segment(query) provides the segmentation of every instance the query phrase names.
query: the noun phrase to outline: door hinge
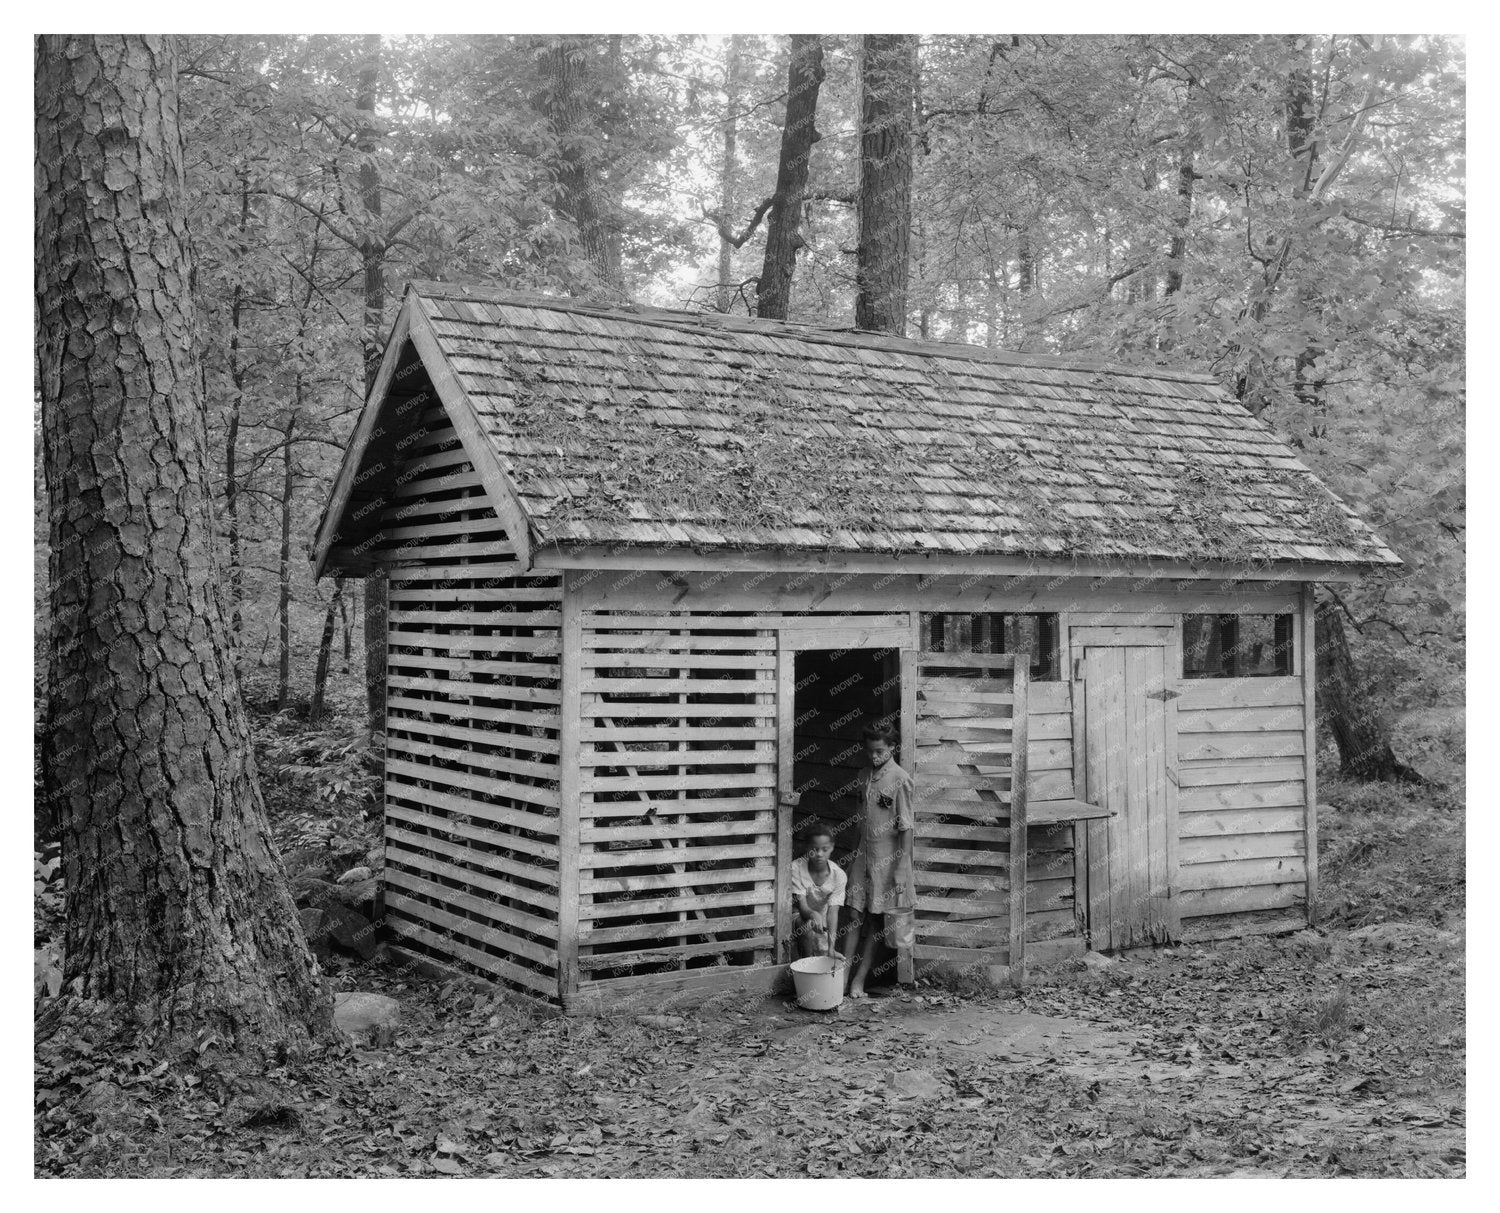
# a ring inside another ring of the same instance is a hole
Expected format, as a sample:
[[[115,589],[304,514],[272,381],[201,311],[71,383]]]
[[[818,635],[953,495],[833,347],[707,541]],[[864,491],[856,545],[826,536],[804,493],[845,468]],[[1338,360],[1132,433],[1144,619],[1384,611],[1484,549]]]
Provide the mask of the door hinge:
[[[1165,703],[1182,695],[1182,692],[1165,688],[1159,691],[1146,693],[1147,698],[1155,699]]]
[[[1085,663],[1083,658],[1076,656],[1073,660],[1073,671],[1072,680],[1076,682],[1081,682],[1085,680]]]

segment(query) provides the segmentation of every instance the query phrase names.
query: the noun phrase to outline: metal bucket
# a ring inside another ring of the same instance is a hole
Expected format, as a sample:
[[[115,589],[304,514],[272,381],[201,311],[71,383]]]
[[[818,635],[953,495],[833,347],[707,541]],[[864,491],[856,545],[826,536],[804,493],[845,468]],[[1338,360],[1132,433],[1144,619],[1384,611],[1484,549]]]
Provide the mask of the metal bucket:
[[[797,1002],[800,1007],[810,1010],[835,1010],[843,1000],[845,962],[827,956],[798,959],[791,966]]]

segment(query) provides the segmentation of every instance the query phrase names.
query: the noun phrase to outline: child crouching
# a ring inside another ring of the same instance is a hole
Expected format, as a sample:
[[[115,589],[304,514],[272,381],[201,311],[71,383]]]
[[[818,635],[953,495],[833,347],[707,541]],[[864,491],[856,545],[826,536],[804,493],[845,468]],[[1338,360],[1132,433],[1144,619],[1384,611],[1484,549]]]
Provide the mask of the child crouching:
[[[831,956],[842,959],[835,946],[840,908],[844,905],[847,880],[843,870],[831,861],[833,842],[831,831],[819,824],[808,836],[806,853],[791,863],[790,882],[795,913],[793,932],[798,957]]]

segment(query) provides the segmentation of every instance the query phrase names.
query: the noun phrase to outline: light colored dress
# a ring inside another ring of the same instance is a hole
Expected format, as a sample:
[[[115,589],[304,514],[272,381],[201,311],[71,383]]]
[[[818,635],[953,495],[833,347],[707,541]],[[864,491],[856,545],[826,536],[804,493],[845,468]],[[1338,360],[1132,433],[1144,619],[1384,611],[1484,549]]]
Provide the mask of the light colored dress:
[[[911,875],[898,848],[897,831],[914,829],[913,801],[914,781],[893,759],[888,759],[882,767],[863,769],[855,786],[855,794],[859,802],[860,844],[853,861],[848,882],[848,905],[870,913],[881,914],[912,909],[914,905]],[[897,887],[902,889],[904,895],[898,904]]]

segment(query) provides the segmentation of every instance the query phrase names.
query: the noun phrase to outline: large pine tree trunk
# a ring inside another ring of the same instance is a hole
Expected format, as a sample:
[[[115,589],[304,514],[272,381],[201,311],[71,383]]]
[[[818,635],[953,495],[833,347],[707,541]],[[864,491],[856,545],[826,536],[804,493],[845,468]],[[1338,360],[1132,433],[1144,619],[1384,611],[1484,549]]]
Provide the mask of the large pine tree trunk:
[[[1326,718],[1340,753],[1341,774],[1353,779],[1426,783],[1425,777],[1395,757],[1388,730],[1371,702],[1367,682],[1361,677],[1350,652],[1341,611],[1336,603],[1322,598],[1315,608],[1315,641],[1317,653],[1317,706]]]
[[[860,66],[859,160],[856,327],[904,336],[906,324],[911,210],[913,110],[917,38],[913,35],[864,35],[861,41]]]
[[[233,288],[231,306],[231,337],[229,347],[229,364],[232,392],[225,442],[225,500],[228,525],[229,551],[230,634],[238,655],[242,629],[243,559],[239,513],[238,456],[238,438],[245,392],[245,369],[241,356],[241,332],[245,309],[245,292],[243,280],[237,278]],[[239,256],[245,255],[250,212],[250,190],[248,174],[240,175],[241,206],[238,226],[239,242],[236,251]]]
[[[37,298],[51,554],[52,614],[45,765],[47,788],[64,817],[67,909],[64,975],[84,996],[126,1003],[162,1043],[188,1043],[202,1029],[251,1058],[299,1048],[331,1031],[331,1004],[305,942],[265,818],[232,654],[214,545],[206,427],[195,356],[174,43],[160,38],[47,36],[38,41],[36,66]]]
[[[800,233],[804,197],[807,187],[812,147],[820,137],[815,127],[818,96],[824,74],[822,41],[818,35],[792,35],[791,42],[787,105],[782,133],[775,196],[769,215],[763,265],[757,288],[757,316],[785,320],[788,314],[797,252],[803,242]]]

